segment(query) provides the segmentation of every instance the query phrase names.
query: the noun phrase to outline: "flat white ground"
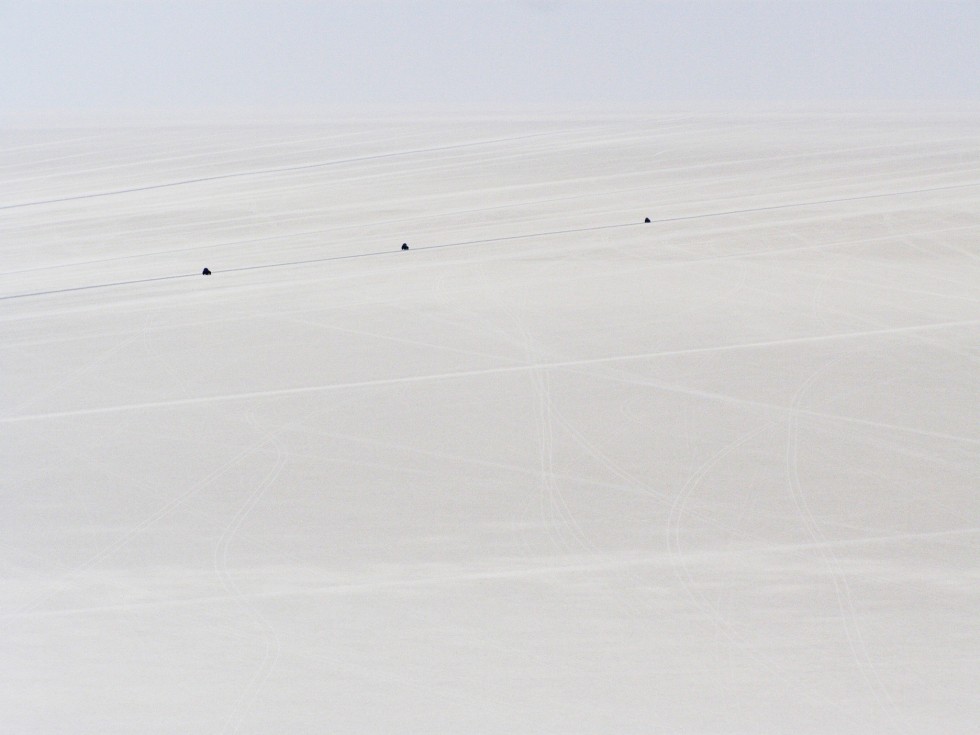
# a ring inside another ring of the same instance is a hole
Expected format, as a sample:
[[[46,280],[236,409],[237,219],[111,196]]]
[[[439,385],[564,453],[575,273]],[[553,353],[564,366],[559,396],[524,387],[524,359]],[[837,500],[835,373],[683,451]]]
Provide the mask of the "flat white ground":
[[[980,113],[938,115],[673,115],[650,119],[361,121],[313,125],[3,130],[0,150],[0,730],[11,733],[973,733],[978,724],[978,490],[980,435]]]

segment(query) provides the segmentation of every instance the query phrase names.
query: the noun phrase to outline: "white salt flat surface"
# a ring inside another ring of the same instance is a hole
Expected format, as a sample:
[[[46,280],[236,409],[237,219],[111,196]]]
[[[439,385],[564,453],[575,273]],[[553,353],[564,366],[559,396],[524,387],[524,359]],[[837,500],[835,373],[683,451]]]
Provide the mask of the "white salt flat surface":
[[[628,119],[361,121],[315,124],[2,130],[0,135],[0,731],[19,733],[973,733],[978,726],[978,449],[980,445],[980,113],[917,115],[677,115]]]

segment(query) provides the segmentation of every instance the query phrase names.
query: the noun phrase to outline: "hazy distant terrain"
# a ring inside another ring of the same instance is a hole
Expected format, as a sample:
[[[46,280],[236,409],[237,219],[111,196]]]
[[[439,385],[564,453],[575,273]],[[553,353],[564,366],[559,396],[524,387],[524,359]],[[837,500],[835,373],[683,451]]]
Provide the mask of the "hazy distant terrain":
[[[650,118],[359,120],[317,124],[0,130],[0,730],[12,733],[973,733],[977,727],[980,374],[980,113],[920,115],[668,115]]]

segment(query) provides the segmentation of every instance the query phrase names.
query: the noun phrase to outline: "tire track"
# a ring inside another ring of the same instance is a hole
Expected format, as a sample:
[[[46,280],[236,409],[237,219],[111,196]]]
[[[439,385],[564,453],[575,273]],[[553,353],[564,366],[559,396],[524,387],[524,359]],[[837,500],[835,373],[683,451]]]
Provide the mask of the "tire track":
[[[102,561],[121,549],[147,528],[172,513],[235,466],[243,459],[259,449],[269,441],[268,436],[264,436],[250,444],[165,504],[156,511],[131,527],[115,541],[51,582],[48,590],[38,595],[32,600],[0,616],[0,623],[12,619],[22,617],[26,614],[36,610],[47,601],[66,590],[86,572]],[[285,430],[285,425],[276,431]]]
[[[831,578],[837,602],[846,641],[855,663],[878,708],[892,719],[893,727],[907,732],[908,728],[898,717],[896,703],[881,679],[868,651],[857,617],[846,575],[832,545],[828,544],[807,502],[798,470],[799,428],[799,412],[790,412],[787,424],[787,436],[785,461],[786,475],[789,492],[812,547],[818,551]],[[794,409],[799,407],[807,391],[825,371],[839,362],[841,358],[835,358],[816,369],[800,386],[793,398],[792,405]]]
[[[0,205],[0,210],[8,210],[107,197],[224,180],[319,169],[347,164],[463,149],[541,137],[550,133],[536,133],[502,138],[422,148],[352,157],[312,163],[235,172],[190,178],[140,186],[97,192]]]
[[[736,649],[750,656],[781,681],[792,679],[797,694],[805,699],[844,714],[844,710],[835,700],[817,695],[806,682],[796,680],[792,674],[783,670],[770,658],[766,658],[752,648],[748,639],[726,620],[717,606],[710,601],[700,589],[686,561],[688,555],[684,552],[681,538],[682,520],[687,514],[687,507],[699,486],[714,469],[729,456],[777,425],[777,421],[767,421],[756,428],[745,432],[739,437],[721,448],[693,471],[672,501],[665,529],[670,565],[677,579],[691,603],[711,622],[717,634],[727,641],[730,654]]]
[[[693,354],[706,354],[781,345],[803,344],[890,335],[980,324],[980,320],[960,321],[831,334],[747,343],[681,349],[629,355],[618,355],[534,364],[496,367],[412,376],[407,376],[289,388],[282,388],[181,399],[154,401],[24,415],[0,417],[0,424],[106,414],[138,410],[168,408],[287,395],[298,395],[356,389],[470,378],[496,374],[517,373],[540,369],[577,368],[598,365],[646,360],[657,357]],[[972,444],[980,444],[980,440],[857,418],[800,409],[801,414],[864,425],[868,425]],[[788,409],[776,405],[639,379],[634,382],[721,400],[776,409],[784,411]]]
[[[281,427],[275,432],[265,432],[260,447],[267,443],[272,443],[276,451],[276,459],[273,466],[262,480],[251,492],[235,514],[216,544],[214,555],[214,569],[223,589],[238,603],[246,614],[265,632],[265,649],[262,662],[241,692],[225,722],[222,732],[237,732],[256,696],[273,671],[281,653],[281,642],[275,627],[255,609],[254,600],[247,598],[228,571],[228,548],[248,517],[274,482],[287,462],[288,451],[278,435],[287,427]],[[248,420],[256,430],[261,430],[254,416],[250,415]]]

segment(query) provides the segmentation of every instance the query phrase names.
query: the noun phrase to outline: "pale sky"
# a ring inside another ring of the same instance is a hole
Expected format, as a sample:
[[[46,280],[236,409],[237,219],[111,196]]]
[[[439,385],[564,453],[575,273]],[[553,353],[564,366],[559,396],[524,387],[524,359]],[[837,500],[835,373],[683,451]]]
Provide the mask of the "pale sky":
[[[40,111],[96,112],[110,110],[196,112],[233,109],[280,110],[643,110],[674,103],[873,101],[910,102],[980,102],[980,2],[736,2],[659,2],[652,0],[453,0],[275,0],[0,0],[0,115]]]

